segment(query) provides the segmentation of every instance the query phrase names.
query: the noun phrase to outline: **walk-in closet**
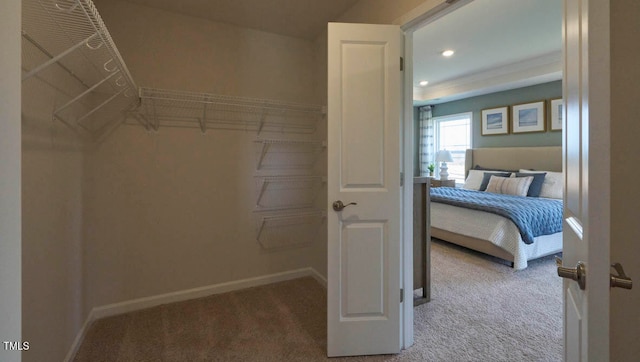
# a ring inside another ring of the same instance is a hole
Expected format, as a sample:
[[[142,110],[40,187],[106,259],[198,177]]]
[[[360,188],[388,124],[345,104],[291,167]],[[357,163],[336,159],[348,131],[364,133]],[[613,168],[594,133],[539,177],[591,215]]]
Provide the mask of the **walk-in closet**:
[[[317,43],[311,41],[183,15],[125,1],[87,0],[23,0],[22,7],[22,115],[23,333],[33,346],[25,361],[45,360],[49,355],[64,356],[93,320],[159,304],[304,276],[326,276],[326,96],[320,96]],[[55,342],[50,333],[61,333]]]

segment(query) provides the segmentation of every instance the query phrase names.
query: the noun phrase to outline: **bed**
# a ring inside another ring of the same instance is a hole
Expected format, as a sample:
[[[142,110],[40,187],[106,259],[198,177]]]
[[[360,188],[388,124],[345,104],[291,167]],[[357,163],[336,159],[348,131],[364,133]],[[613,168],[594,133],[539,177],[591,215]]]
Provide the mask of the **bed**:
[[[493,213],[460,207],[435,201],[431,199],[431,233],[432,237],[500,258],[511,263],[514,269],[519,270],[526,268],[528,261],[562,251],[562,231],[526,239],[530,244],[525,243],[518,227],[510,219]],[[540,199],[562,199],[562,147],[510,147],[508,148],[486,148],[470,149],[466,151],[466,163],[465,168],[468,176],[474,176],[467,178],[469,188],[475,189],[479,173],[489,172],[512,171],[530,172],[537,170],[548,175],[543,179],[545,184]],[[535,199],[527,197],[527,201]],[[475,170],[479,166],[482,170]]]

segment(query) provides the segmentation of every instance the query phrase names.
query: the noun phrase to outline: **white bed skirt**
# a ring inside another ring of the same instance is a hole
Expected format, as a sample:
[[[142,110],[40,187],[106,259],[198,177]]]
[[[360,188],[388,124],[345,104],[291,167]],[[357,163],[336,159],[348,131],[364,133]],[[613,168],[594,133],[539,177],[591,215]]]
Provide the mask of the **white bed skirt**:
[[[545,235],[534,238],[534,243],[530,244],[524,243],[515,224],[506,218],[495,214],[474,210],[462,208],[446,204],[431,202],[431,226],[470,237],[486,240],[512,254],[514,258],[514,269],[519,270],[527,268],[527,261],[562,251],[562,232],[549,235]]]

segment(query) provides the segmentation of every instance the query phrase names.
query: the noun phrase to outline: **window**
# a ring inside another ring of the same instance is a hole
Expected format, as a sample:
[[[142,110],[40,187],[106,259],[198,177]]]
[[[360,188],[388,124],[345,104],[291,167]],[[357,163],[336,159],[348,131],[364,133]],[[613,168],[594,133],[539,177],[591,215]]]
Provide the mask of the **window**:
[[[471,126],[472,112],[463,113],[439,117],[434,117],[434,154],[439,150],[447,150],[451,152],[454,162],[447,163],[449,176],[449,179],[455,179],[457,184],[463,184],[465,177],[465,153],[466,149],[471,148]],[[436,177],[439,172],[439,165],[436,165]]]

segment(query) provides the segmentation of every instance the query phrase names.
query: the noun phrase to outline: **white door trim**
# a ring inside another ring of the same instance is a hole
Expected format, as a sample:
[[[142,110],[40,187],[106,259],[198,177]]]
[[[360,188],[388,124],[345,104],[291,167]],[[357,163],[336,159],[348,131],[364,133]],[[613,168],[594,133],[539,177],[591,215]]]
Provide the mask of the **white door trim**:
[[[401,169],[405,176],[404,185],[402,192],[402,232],[403,242],[401,246],[402,260],[402,284],[404,288],[404,300],[401,319],[402,336],[401,348],[406,349],[412,346],[414,342],[414,331],[413,278],[413,188],[414,158],[415,142],[413,100],[413,33],[428,24],[469,3],[474,0],[459,0],[451,4],[443,0],[430,0],[417,7],[410,12],[397,19],[392,23],[399,25],[405,34],[404,53],[404,78],[403,101],[403,152],[401,164]]]

